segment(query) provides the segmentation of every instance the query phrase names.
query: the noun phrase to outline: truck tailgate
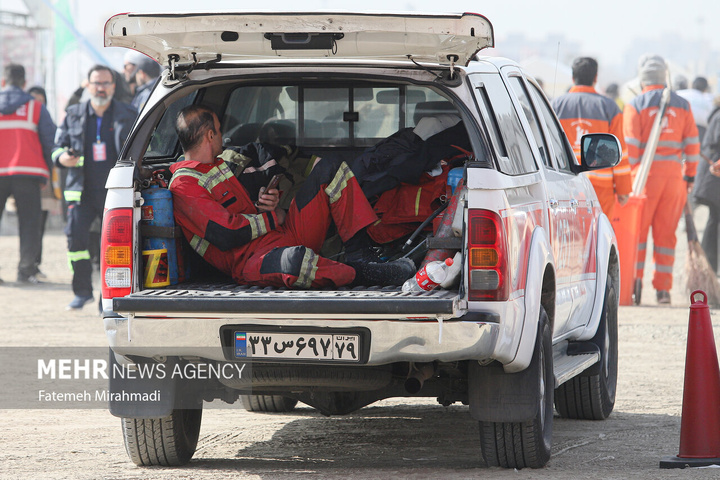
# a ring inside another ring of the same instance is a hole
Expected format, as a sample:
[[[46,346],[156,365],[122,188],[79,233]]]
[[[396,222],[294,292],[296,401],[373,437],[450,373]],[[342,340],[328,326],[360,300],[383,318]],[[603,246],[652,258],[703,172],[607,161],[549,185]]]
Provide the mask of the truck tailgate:
[[[148,289],[123,297],[113,298],[113,311],[122,314],[149,315],[198,314],[202,316],[217,314],[304,316],[311,315],[395,317],[433,318],[438,317],[447,318],[459,315],[459,295],[457,291],[440,290],[418,293],[405,293],[398,287],[382,287],[328,290],[289,290],[238,285],[232,283],[224,284],[210,284],[192,283],[157,289]]]

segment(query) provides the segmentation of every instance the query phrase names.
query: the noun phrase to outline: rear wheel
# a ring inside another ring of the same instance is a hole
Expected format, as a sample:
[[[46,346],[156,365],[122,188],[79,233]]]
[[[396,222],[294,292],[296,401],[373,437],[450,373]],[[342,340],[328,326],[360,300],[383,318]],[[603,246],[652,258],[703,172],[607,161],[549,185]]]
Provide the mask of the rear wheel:
[[[244,407],[247,411],[254,412],[279,413],[290,412],[294,409],[298,402],[297,400],[279,395],[242,395],[241,400]]]
[[[614,408],[618,369],[618,304],[617,295],[612,277],[608,276],[605,293],[602,316],[595,337],[590,341],[598,346],[601,354],[599,365],[590,369],[591,374],[583,373],[559,386],[555,393],[555,406],[561,416],[574,419],[602,420],[608,417]]]
[[[550,459],[553,418],[553,386],[554,378],[552,360],[552,335],[546,311],[541,307],[535,350],[530,368],[538,366],[539,373],[536,385],[538,402],[536,415],[532,420],[524,422],[480,422],[480,432],[483,458],[488,466],[498,466],[506,468],[539,468],[545,466]]]
[[[202,414],[202,409],[175,409],[169,417],[145,419],[122,418],[124,441],[127,453],[133,462],[139,466],[179,466],[188,463],[194,454],[199,436]]]

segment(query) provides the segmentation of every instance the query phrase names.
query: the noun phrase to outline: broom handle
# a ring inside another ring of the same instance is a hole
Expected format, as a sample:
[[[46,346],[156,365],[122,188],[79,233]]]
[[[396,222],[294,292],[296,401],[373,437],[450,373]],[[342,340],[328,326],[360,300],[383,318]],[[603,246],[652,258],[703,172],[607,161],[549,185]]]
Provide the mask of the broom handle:
[[[632,193],[635,197],[641,195],[647,180],[657,147],[662,128],[661,124],[669,103],[670,95],[670,88],[666,87],[662,93],[658,111],[655,117],[644,152],[642,156],[639,169],[633,183]]]
[[[691,206],[689,201],[687,201],[684,208],[684,212],[686,227],[686,231],[688,242],[692,242],[693,241],[697,242],[699,241],[696,228],[695,228]]]

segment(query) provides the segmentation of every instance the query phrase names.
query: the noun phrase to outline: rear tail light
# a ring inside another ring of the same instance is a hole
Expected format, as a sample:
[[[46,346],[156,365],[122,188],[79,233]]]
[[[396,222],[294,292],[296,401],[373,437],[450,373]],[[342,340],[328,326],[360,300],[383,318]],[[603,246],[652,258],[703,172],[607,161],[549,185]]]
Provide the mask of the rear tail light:
[[[104,298],[122,297],[131,293],[132,277],[132,267],[133,213],[132,208],[119,208],[106,211],[103,218],[101,249],[102,294]]]
[[[468,256],[469,278],[469,300],[491,300],[502,301],[507,300],[509,293],[509,281],[507,269],[507,243],[502,221],[497,213],[489,210],[471,209],[468,212],[469,252]]]

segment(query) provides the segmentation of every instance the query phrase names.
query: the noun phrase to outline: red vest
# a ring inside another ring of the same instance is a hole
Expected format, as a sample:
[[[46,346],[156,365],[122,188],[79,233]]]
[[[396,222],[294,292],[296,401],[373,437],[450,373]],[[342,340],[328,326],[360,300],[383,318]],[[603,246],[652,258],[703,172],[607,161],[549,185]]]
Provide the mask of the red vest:
[[[43,155],[42,147],[38,135],[38,127],[41,111],[41,104],[32,100],[17,109],[14,113],[7,115],[0,114],[0,145],[2,149],[0,156],[0,176],[27,175],[49,178],[49,171]]]

